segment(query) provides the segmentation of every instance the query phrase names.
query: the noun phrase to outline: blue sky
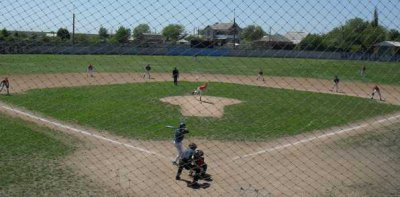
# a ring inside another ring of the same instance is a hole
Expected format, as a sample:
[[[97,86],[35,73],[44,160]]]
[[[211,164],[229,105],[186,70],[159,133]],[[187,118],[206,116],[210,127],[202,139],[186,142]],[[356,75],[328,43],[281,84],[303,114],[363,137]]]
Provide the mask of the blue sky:
[[[118,0],[107,1],[93,0],[61,0],[57,1],[43,0],[0,0],[0,28],[6,28],[10,30],[45,31],[55,31],[62,26],[72,31],[72,13],[76,13],[76,32],[97,33],[101,24],[110,31],[114,31],[120,26],[132,28],[141,23],[146,23],[150,25],[153,31],[160,32],[166,24],[177,23],[184,25],[188,33],[193,32],[195,28],[203,28],[208,25],[218,22],[233,22],[233,9],[236,13],[236,22],[242,27],[252,24],[261,25],[267,33],[271,27],[273,33],[279,33],[283,34],[289,31],[301,31],[315,33],[324,33],[352,18],[359,17],[371,21],[373,11],[376,5],[379,12],[380,24],[388,28],[400,29],[400,0],[280,0],[157,0],[140,1]]]

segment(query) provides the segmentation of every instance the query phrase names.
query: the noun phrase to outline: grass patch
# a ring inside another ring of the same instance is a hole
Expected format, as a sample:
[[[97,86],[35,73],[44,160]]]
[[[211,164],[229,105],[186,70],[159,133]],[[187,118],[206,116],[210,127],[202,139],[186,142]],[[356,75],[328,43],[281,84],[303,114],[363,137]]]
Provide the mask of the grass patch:
[[[66,156],[74,151],[74,140],[67,136],[60,135],[46,129],[29,124],[17,119],[13,119],[0,114],[0,196],[35,196],[69,194],[84,194],[84,189],[87,184],[70,170],[63,166],[61,160]]]
[[[290,58],[264,58],[242,57],[200,57],[195,61],[189,56],[140,56],[126,55],[122,56],[118,55],[0,55],[0,73],[7,74],[55,73],[76,72],[86,72],[86,66],[90,63],[94,64],[97,72],[143,72],[145,64],[151,64],[154,72],[171,72],[176,65],[182,73],[204,73],[223,74],[246,75],[252,75],[256,76],[260,68],[263,68],[265,75],[274,76],[305,77],[310,78],[333,79],[333,75],[338,75],[343,80],[359,80],[369,82],[389,84],[400,84],[398,77],[400,74],[400,63],[361,61],[335,60],[302,59]],[[358,74],[363,64],[367,67],[367,75],[364,79]]]
[[[353,97],[278,89],[232,84],[212,83],[206,95],[238,99],[245,102],[239,104],[226,107],[224,116],[220,118],[207,118],[191,117],[187,118],[188,125],[191,130],[191,136],[204,137],[214,139],[241,140],[261,140],[290,135],[346,124],[354,121],[398,111],[400,107],[392,105],[379,103],[372,100]],[[109,131],[118,135],[132,138],[145,139],[172,139],[173,130],[165,129],[165,125],[177,124],[181,118],[180,107],[164,104],[158,99],[169,96],[186,95],[199,83],[182,82],[179,86],[175,86],[171,83],[162,82],[158,83],[151,83],[82,87],[33,90],[17,95],[0,97],[1,99],[32,110],[38,111],[61,120]]]

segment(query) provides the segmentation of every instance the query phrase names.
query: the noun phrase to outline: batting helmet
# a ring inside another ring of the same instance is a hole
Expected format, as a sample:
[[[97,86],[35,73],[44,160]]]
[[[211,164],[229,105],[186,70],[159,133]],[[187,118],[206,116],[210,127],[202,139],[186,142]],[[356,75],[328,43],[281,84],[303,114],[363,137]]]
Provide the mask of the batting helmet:
[[[186,124],[184,123],[180,123],[179,128],[185,128],[186,126]]]
[[[190,149],[195,150],[197,147],[198,146],[194,143],[190,143],[189,146]]]

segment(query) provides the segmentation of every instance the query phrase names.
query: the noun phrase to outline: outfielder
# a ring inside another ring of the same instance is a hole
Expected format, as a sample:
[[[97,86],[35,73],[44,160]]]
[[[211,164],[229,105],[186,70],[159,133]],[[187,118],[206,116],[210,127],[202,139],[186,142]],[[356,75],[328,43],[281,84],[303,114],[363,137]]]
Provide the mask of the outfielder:
[[[200,102],[202,97],[203,92],[204,92],[206,91],[208,86],[208,82],[206,82],[206,83],[196,88],[192,93],[192,95],[200,95]]]
[[[371,99],[375,99],[374,98],[375,93],[377,93],[381,102],[382,101],[385,99],[383,99],[381,94],[380,89],[376,84],[373,89],[373,91],[371,95]]]
[[[179,128],[178,128],[175,130],[174,143],[178,153],[174,161],[171,162],[175,165],[178,165],[179,160],[181,157],[184,151],[183,145],[182,142],[184,138],[185,134],[189,133],[189,131],[186,127],[186,124],[184,123],[180,123]]]
[[[9,81],[7,76],[5,79],[0,82],[0,93],[2,91],[5,86],[7,93],[7,95],[11,95],[9,93]]]

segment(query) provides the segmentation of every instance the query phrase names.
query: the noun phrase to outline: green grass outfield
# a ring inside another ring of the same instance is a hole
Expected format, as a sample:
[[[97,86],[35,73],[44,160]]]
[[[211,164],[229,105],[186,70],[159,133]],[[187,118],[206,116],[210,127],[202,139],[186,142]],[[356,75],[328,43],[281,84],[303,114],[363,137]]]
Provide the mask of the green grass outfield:
[[[243,103],[226,107],[224,116],[220,118],[208,118],[190,117],[186,119],[191,132],[190,136],[204,137],[211,139],[234,140],[262,140],[289,135],[293,135],[301,133],[350,123],[354,121],[398,111],[400,110],[400,106],[379,103],[373,100],[346,96],[276,89],[242,85],[217,83],[212,83],[206,95],[240,99]],[[121,136],[140,139],[172,139],[173,130],[165,128],[166,125],[177,125],[181,117],[180,107],[162,103],[159,99],[168,96],[187,95],[198,83],[183,82],[178,86],[174,86],[170,83],[162,82],[101,86],[32,90],[25,93],[8,96],[0,96],[0,99],[62,120],[108,131]]]
[[[62,194],[83,194],[87,184],[80,178],[75,176],[73,172],[62,164],[62,160],[74,151],[75,140],[69,137],[53,131],[30,124],[18,119],[14,119],[0,114],[0,196],[41,196],[45,195],[56,196]]]
[[[263,68],[265,75],[276,76],[306,77],[310,78],[333,79],[334,75],[338,75],[343,80],[360,80],[368,82],[391,84],[400,84],[400,63],[374,62],[366,61],[329,60],[307,59],[281,58],[262,58],[240,57],[199,57],[195,62],[191,56],[139,56],[125,55],[121,56],[115,55],[0,55],[0,75],[15,74],[48,73],[86,72],[86,66],[90,63],[94,64],[97,72],[143,72],[145,64],[151,64],[153,68],[152,72],[171,72],[176,65],[182,73],[204,73],[246,75],[257,75],[260,68]],[[359,73],[362,65],[366,65],[367,69],[367,76],[363,79]]]

